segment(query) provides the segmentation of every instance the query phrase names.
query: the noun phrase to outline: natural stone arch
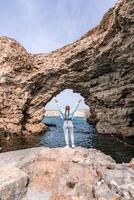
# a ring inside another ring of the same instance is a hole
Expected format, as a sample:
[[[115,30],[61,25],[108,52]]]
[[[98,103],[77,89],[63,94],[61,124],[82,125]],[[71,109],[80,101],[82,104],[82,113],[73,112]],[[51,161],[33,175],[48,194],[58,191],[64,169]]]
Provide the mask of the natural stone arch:
[[[1,131],[8,131],[12,133],[20,133],[28,130],[29,129],[34,130],[40,122],[44,114],[42,106],[63,89],[70,88],[79,93],[85,98],[87,105],[95,103],[98,122],[96,127],[99,133],[116,133],[124,135],[134,135],[133,118],[134,111],[133,106],[132,94],[134,86],[133,77],[134,72],[133,63],[133,43],[134,39],[133,35],[134,27],[134,11],[133,13],[134,4],[134,0],[120,0],[114,8],[110,9],[108,13],[106,13],[99,26],[90,31],[81,38],[72,44],[66,46],[53,52],[44,54],[30,54],[18,43],[14,40],[6,37],[0,37],[0,122]],[[43,125],[41,125],[40,129],[44,129]]]
[[[79,93],[70,88],[66,88],[59,93],[48,101],[48,103],[43,106],[43,107],[45,111],[45,115],[42,122],[51,127],[51,123],[53,125],[56,123],[58,123],[59,119],[57,118],[55,122],[52,122],[51,121],[49,125],[49,117],[58,117],[60,118],[60,114],[59,110],[55,101],[57,99],[60,104],[64,107],[67,105],[69,105],[71,109],[72,109],[75,104],[80,100],[81,100],[81,102],[76,111],[75,116],[79,118],[84,118],[84,121],[89,121],[89,116],[91,115],[90,108],[86,103],[85,100],[85,98]],[[92,123],[93,127],[94,129],[95,127],[95,123],[97,123],[93,121]],[[53,121],[53,119],[51,120]]]

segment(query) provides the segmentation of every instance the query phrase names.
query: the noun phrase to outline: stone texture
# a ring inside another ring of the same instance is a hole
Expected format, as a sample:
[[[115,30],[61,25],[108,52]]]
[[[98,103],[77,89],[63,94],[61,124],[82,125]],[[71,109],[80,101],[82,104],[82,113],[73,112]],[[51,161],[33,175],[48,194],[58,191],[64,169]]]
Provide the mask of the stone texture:
[[[34,124],[28,123],[30,124],[26,124],[25,129],[26,127],[26,133],[28,130],[28,133],[32,133],[36,134],[41,133],[45,130],[47,130],[47,126],[46,125],[42,123]]]
[[[133,68],[134,60],[134,0],[119,0],[115,6],[107,12],[98,26],[85,34],[82,38],[71,44],[50,53],[42,54],[29,54],[19,43],[12,39],[5,37],[0,37],[0,127],[1,133],[8,132],[12,134],[20,134],[23,132],[29,132],[29,126],[31,132],[34,131],[34,126],[40,124],[45,112],[43,106],[48,102],[56,95],[66,88],[70,88],[79,93],[84,97],[86,102],[89,106],[94,105],[97,116],[94,120],[98,133],[107,133],[120,134],[125,136],[134,135],[134,97],[134,66]],[[42,131],[45,127],[43,126],[39,131]],[[94,121],[93,120],[90,116],[90,121]]]
[[[17,167],[10,165],[4,164],[6,165],[0,166],[0,200],[21,200],[24,195],[26,194],[28,182],[28,177],[25,172],[22,171],[17,168]]]
[[[130,167],[134,170],[134,158],[133,158],[130,163],[129,166]]]
[[[47,148],[40,147],[36,148],[29,149],[12,152],[0,153],[0,172],[4,170],[7,172],[0,175],[4,179],[0,179],[0,185],[2,185],[4,180],[6,180],[5,189],[11,188],[10,182],[14,183],[14,179],[18,181],[18,172],[15,176],[14,172],[18,168],[19,172],[24,173],[24,177],[29,177],[29,184],[27,184],[27,191],[25,194],[25,184],[23,184],[21,192],[19,186],[15,184],[15,190],[20,199],[25,200],[83,200],[134,200],[134,171],[131,167],[132,161],[131,163],[117,164],[115,162],[112,158],[97,150],[93,149],[75,148],[76,149],[54,148]],[[11,167],[10,173],[8,172],[9,168],[8,166],[12,166]],[[14,200],[18,200],[17,196],[15,196]],[[11,197],[15,194],[14,193],[10,193]],[[3,190],[0,195],[4,195]],[[19,180],[22,180],[20,175]],[[23,181],[20,183],[24,183],[24,180]]]

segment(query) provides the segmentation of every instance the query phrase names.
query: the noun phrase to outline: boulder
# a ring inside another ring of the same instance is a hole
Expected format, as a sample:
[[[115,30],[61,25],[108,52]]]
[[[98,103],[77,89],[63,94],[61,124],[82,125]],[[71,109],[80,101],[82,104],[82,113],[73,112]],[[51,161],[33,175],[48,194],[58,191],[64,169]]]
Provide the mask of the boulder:
[[[18,168],[14,166],[4,164],[6,165],[1,166],[0,169],[0,200],[21,200],[24,195],[26,194],[28,182],[28,177],[26,173],[22,171]]]
[[[42,133],[47,130],[47,126],[44,124],[41,123],[37,124],[28,124],[26,125],[26,129],[29,134],[32,134],[30,133],[35,134]]]
[[[28,149],[11,152],[3,153],[0,154],[0,165],[2,166],[0,169],[0,192],[1,198],[6,197],[6,198],[1,200],[9,199],[36,200],[97,200],[134,200],[134,171],[128,163],[116,164],[114,160],[110,156],[106,155],[100,151],[94,149],[74,148],[76,149],[56,148],[48,148],[38,147],[36,148]]]

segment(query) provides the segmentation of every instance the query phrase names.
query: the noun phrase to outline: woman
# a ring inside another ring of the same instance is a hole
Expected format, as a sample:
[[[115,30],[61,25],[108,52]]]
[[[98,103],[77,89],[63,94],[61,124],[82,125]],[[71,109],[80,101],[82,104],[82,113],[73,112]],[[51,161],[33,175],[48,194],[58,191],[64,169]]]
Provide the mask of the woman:
[[[74,142],[74,138],[73,125],[72,120],[74,117],[74,115],[81,101],[80,99],[78,102],[78,104],[77,102],[71,110],[69,105],[65,106],[65,108],[62,107],[59,102],[55,99],[55,101],[60,112],[61,116],[61,117],[64,121],[63,126],[64,133],[66,145],[66,148],[69,148],[69,135],[70,133],[72,148],[76,147],[75,146]]]

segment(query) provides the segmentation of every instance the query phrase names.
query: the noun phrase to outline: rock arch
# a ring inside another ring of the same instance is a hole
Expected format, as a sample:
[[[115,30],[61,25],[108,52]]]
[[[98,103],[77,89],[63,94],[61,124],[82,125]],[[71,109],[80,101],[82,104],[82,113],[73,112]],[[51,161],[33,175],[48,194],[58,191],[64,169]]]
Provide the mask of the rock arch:
[[[33,131],[38,126],[40,132],[44,127],[39,124],[44,114],[42,106],[48,102],[54,96],[64,89],[69,88],[80,93],[85,98],[87,105],[95,103],[98,121],[96,127],[99,133],[112,133],[126,135],[134,135],[133,118],[134,113],[133,104],[132,93],[134,89],[134,82],[133,78],[134,72],[133,64],[134,60],[133,55],[134,43],[134,0],[119,0],[115,7],[111,9],[106,13],[101,22],[100,25],[87,33],[77,41],[53,52],[44,54],[29,54],[19,43],[12,39],[5,37],[0,37],[0,131],[8,131],[11,133],[20,133],[29,130]]]

